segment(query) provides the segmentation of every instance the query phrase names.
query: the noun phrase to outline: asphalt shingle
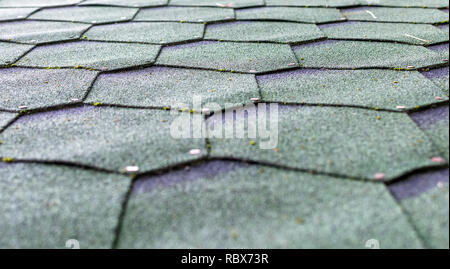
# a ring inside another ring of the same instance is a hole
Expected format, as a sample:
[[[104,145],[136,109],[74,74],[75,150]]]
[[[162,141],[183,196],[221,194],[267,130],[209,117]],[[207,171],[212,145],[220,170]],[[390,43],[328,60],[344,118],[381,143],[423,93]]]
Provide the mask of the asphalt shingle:
[[[0,81],[2,81],[2,99],[0,99],[0,108],[4,109],[20,111],[25,106],[27,110],[32,109],[74,103],[82,100],[86,94],[88,89],[98,73],[95,72],[83,70],[70,70],[66,69],[56,70],[12,68],[0,69]]]
[[[2,129],[17,116],[16,114],[7,112],[1,112],[0,110],[0,129]],[[1,141],[0,145],[3,144],[3,141],[0,140]]]
[[[29,17],[32,19],[54,20],[71,21],[90,23],[97,24],[95,23],[100,23],[119,22],[124,21],[131,20],[137,12],[139,10],[135,8],[107,7],[98,7],[84,6],[82,7],[67,7],[51,9],[44,9],[37,12]]]
[[[0,51],[2,52],[0,55],[0,66],[3,65],[11,64],[18,60],[18,59],[35,46],[31,45],[17,44],[12,43],[0,42]]]
[[[265,7],[261,8],[254,8],[248,9],[236,10],[236,16],[238,20],[278,20],[298,22],[315,23],[320,23],[341,21],[343,16],[337,9],[331,8],[307,8],[285,7]]]
[[[169,4],[171,5],[190,6],[212,6],[224,8],[223,7],[241,8],[246,7],[263,6],[264,4],[264,0],[217,0],[213,1],[207,0],[171,0]]]
[[[409,214],[413,224],[417,229],[424,241],[426,247],[429,248],[449,249],[449,187],[448,183],[433,189],[417,197],[406,199],[401,202],[401,204],[407,213]]]
[[[449,14],[436,9],[410,8],[395,8],[373,7],[364,7],[362,8],[350,9],[342,12],[349,20],[367,21],[388,22],[397,22],[420,23],[437,23],[448,22],[449,18]]]
[[[88,31],[85,35],[89,40],[108,41],[131,42],[138,42],[158,44],[178,43],[179,42],[194,40],[198,40],[203,37],[204,25],[202,24],[183,23],[173,22],[132,22],[128,23],[114,24],[107,25],[95,26]]]
[[[137,21],[174,21],[197,22],[209,22],[222,21],[234,19],[235,15],[233,9],[225,8],[201,7],[163,7],[157,8],[143,9],[139,12],[134,20]]]
[[[359,0],[361,4],[366,5],[386,6],[397,7],[418,7],[425,8],[423,7],[434,8],[441,8],[448,7],[449,3],[447,0]]]
[[[190,116],[188,112],[184,118],[177,115],[172,115],[169,111],[88,106],[88,107],[74,108],[30,115],[20,118],[9,128],[0,134],[0,140],[4,141],[0,149],[0,155],[17,159],[26,159],[48,161],[60,161],[81,164],[116,171],[120,171],[129,166],[139,166],[141,172],[168,167],[180,163],[197,159],[206,155],[204,139],[173,139],[170,130],[171,125],[177,118],[181,121]],[[200,154],[190,154],[190,149],[201,149]]]
[[[321,39],[325,37],[318,27],[313,24],[304,24],[285,22],[251,22],[244,21],[240,22],[236,22],[210,25],[206,28],[205,39],[233,41],[267,41],[285,43],[297,43]]]
[[[23,164],[0,164],[0,173],[2,177],[0,181],[0,210],[2,214],[2,220],[0,224],[0,248],[66,248],[66,241],[70,239],[78,240],[81,248],[111,248],[114,238],[123,200],[130,184],[130,179],[123,176],[116,175],[51,165]]]
[[[0,8],[0,21],[4,21],[11,20],[21,19],[25,18],[38,9],[36,8]]]
[[[84,67],[105,70],[129,67],[153,63],[160,49],[161,46],[144,44],[112,43],[99,42],[72,42],[66,43],[50,45],[39,47],[30,52],[17,63],[21,66],[46,67],[72,67],[79,68]]]
[[[244,139],[224,139],[223,135],[217,139],[218,131],[210,132],[213,128],[226,133],[233,129],[233,124],[243,123],[245,119],[241,113],[237,113],[235,123],[230,115],[225,116],[225,120],[222,124],[222,115],[214,115],[207,120],[207,129],[210,133],[211,157],[228,157],[256,161],[305,170],[311,170],[327,173],[343,175],[347,177],[371,179],[377,174],[384,174],[384,180],[392,179],[418,168],[436,166],[432,158],[439,155],[432,143],[426,136],[406,114],[394,112],[387,112],[363,110],[357,108],[315,107],[287,107],[281,106],[278,116],[278,126],[271,123],[269,137],[252,142],[253,138],[248,138],[248,131],[258,127],[262,137],[261,129],[270,127],[258,126],[255,121],[248,121],[247,134]],[[276,146],[276,150],[265,150],[259,149],[263,142],[266,149],[269,144]],[[279,143],[273,143],[277,138]],[[277,130],[279,135],[274,135]]]
[[[389,70],[299,70],[288,72],[258,76],[258,83],[260,87],[263,100],[271,102],[303,103],[314,104],[347,105],[396,110],[398,106],[404,106],[406,110],[448,100],[447,94],[418,72],[401,72]],[[442,97],[442,100],[436,100],[436,97]]]
[[[267,6],[288,6],[311,7],[345,7],[359,5],[359,0],[317,0],[313,1],[307,0],[265,0]]]
[[[127,208],[119,243],[119,248],[324,248],[365,248],[366,241],[372,238],[379,240],[381,248],[422,248],[421,243],[399,207],[382,184],[366,183],[323,176],[317,176],[260,166],[238,165],[232,163],[212,162],[203,167],[180,171],[164,176],[145,179],[137,182]],[[147,180],[149,186],[145,186]]]
[[[81,6],[86,5],[114,6],[133,7],[145,7],[160,6],[168,4],[168,0],[86,0],[80,4]]]
[[[203,98],[201,100],[204,104],[210,102],[216,103],[221,106],[215,109],[220,110],[224,108],[226,103],[235,104],[243,104],[250,103],[251,98],[259,97],[258,89],[254,75],[246,74],[237,74],[202,70],[154,67],[136,71],[105,74],[100,76],[96,82],[86,102],[99,102],[109,104],[115,104],[129,106],[152,107],[193,108],[193,98],[196,96]]]
[[[444,68],[433,69],[422,74],[432,81],[438,86],[444,90],[447,94],[448,96],[449,92],[449,67],[442,67]]]
[[[195,43],[163,48],[157,60],[157,64],[176,66],[195,67],[210,69],[256,73],[285,69],[291,68],[297,66],[295,57],[289,45],[275,44],[239,43],[227,42],[212,42],[204,41]]]
[[[371,68],[376,67],[406,69],[413,69],[444,64],[441,56],[437,53],[421,46],[416,46],[404,44],[398,44],[382,42],[346,41],[324,41],[322,42],[298,46],[293,48],[296,55],[302,66],[312,68]]]
[[[83,0],[19,0],[21,1],[13,0],[1,0],[0,3],[0,7],[48,7],[61,6],[77,4],[81,2]]]
[[[40,43],[52,42],[70,40],[79,38],[82,33],[91,25],[86,24],[67,22],[27,21],[18,21],[16,22],[0,23],[0,40],[10,40],[18,42],[37,44]]]
[[[438,148],[442,158],[446,158],[447,162],[450,160],[449,155],[449,109],[448,104],[447,106],[443,106],[422,111],[417,113],[411,114],[412,119],[416,122],[419,127],[429,136],[434,143],[436,148]]]
[[[347,23],[340,23],[332,25],[325,25],[320,28],[328,38],[335,39],[362,40],[370,40],[391,41],[402,42],[417,45],[426,45],[444,42],[449,40],[449,36],[438,28],[431,25],[421,24],[380,23],[371,22],[351,22]]]

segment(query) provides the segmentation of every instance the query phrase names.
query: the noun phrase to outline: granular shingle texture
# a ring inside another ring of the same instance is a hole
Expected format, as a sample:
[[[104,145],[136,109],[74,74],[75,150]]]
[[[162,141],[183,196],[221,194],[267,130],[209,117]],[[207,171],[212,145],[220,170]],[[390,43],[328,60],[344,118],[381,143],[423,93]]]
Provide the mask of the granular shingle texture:
[[[162,7],[160,8],[142,9],[137,15],[134,20],[137,21],[172,21],[197,22],[209,22],[222,21],[234,19],[235,15],[233,9],[225,8],[201,7]]]
[[[295,47],[294,51],[302,66],[309,68],[380,68],[412,69],[443,64],[442,57],[437,53],[421,46],[417,46],[380,42],[348,41],[324,41],[326,42]]]
[[[138,42],[158,44],[162,44],[175,43],[193,40],[198,40],[202,38],[204,29],[204,24],[179,23],[175,22],[155,22],[151,23],[139,22],[134,23],[127,23],[96,26],[90,29],[85,35],[89,40],[92,40],[130,42]]]
[[[13,0],[4,0],[0,1],[0,7],[48,7],[61,6],[77,4],[83,1],[81,0],[19,0],[21,1]]]
[[[238,20],[277,20],[297,22],[316,23],[321,23],[330,22],[341,21],[343,16],[337,9],[329,8],[307,8],[285,7],[264,7],[262,8],[256,8],[248,9],[236,10],[236,16]]]
[[[449,97],[449,23],[448,0],[51,0],[0,0],[0,248],[77,248],[151,248],[448,248]]]
[[[90,23],[102,23],[115,22],[126,21],[132,19],[139,9],[132,8],[108,7],[84,6],[82,7],[67,7],[52,9],[44,9],[34,14],[29,18],[33,19],[54,20],[72,21]]]
[[[322,28],[322,30],[328,38],[335,39],[362,40],[370,40],[393,41],[406,43],[416,45],[427,45],[444,42],[449,40],[448,34],[438,28],[431,25],[421,24],[378,23],[368,22],[353,22],[349,23],[341,23],[330,26],[327,25]]]
[[[374,179],[376,174],[383,173],[386,180],[395,178],[416,168],[434,166],[432,158],[439,155],[432,142],[414,123],[408,116],[401,113],[395,113],[365,110],[354,108],[314,107],[299,106],[301,107],[282,107],[278,113],[278,133],[262,139],[252,139],[250,135],[248,139],[224,139],[225,135],[218,137],[218,131],[211,133],[210,143],[212,147],[211,154],[216,157],[230,157],[267,163],[305,170],[311,170],[325,173],[342,175],[354,178]],[[207,119],[207,130],[218,128],[224,133],[234,126],[229,115],[223,122],[220,114]],[[267,144],[267,140],[274,141],[277,150],[259,150],[261,143]],[[256,123],[249,120],[247,132],[252,131]],[[244,123],[245,117],[239,112],[236,122]]]
[[[0,8],[0,21],[5,21],[10,20],[21,19],[25,18],[30,14],[37,10],[37,8]]]
[[[217,108],[210,107],[212,110],[216,109],[221,110],[228,103],[233,105],[251,103],[251,98],[259,97],[258,89],[254,75],[248,74],[235,74],[202,70],[169,68],[154,67],[137,71],[123,72],[111,74],[107,74],[100,76],[93,88],[88,98],[87,102],[100,102],[108,104],[115,104],[127,106],[158,107],[162,108],[167,107],[183,109],[183,108],[202,109],[193,107],[193,98],[196,96],[202,99],[199,101],[205,104],[213,102],[221,106]]]
[[[448,182],[440,187],[437,187],[422,194],[420,196],[403,200],[401,204],[408,214],[410,215],[412,222],[425,242],[425,247],[430,248],[449,249],[449,187]]]
[[[144,182],[142,188],[136,187],[128,205],[119,247],[124,248],[296,248],[365,248],[365,242],[371,238],[377,238],[383,248],[422,248],[421,244],[413,229],[383,185],[342,180],[336,185],[336,178],[287,171],[261,166],[238,166],[226,163],[211,163],[206,165],[207,173],[189,171],[184,173],[199,173],[195,179],[184,178],[180,183],[166,183],[170,176],[145,179],[156,183],[146,187]],[[334,217],[329,219],[330,213]],[[229,171],[224,171],[223,166]]]
[[[0,172],[2,176],[0,183],[0,209],[2,213],[2,220],[0,224],[0,248],[66,248],[66,241],[73,238],[77,238],[81,248],[110,248],[113,242],[116,227],[124,198],[130,184],[130,179],[126,177],[98,172],[88,171],[82,169],[32,164],[0,164]]]
[[[434,108],[416,113],[411,114],[412,119],[416,122],[419,127],[431,138],[434,143],[436,148],[438,148],[440,153],[442,157],[449,161],[449,109],[448,105]]]
[[[442,8],[450,6],[447,0],[359,0],[360,3],[364,5],[366,4],[369,5],[385,6],[392,7],[406,7],[437,8]]]
[[[133,7],[145,7],[160,6],[168,4],[168,0],[87,0],[83,2],[79,5],[95,5],[114,6]]]
[[[17,115],[13,113],[5,112],[0,112],[0,130],[4,128],[8,123],[14,119]]]
[[[201,149],[205,147],[205,142],[200,139],[180,139],[174,144],[170,129],[171,124],[177,116],[167,111],[101,107],[92,106],[38,114],[24,117],[15,122],[12,127],[0,134],[0,138],[3,142],[0,151],[0,155],[16,159],[51,161],[60,161],[81,164],[114,171],[120,171],[129,166],[138,166],[143,171],[165,168],[181,162],[197,159],[205,154],[206,150],[196,156],[189,153],[191,149]]]
[[[88,68],[100,69],[105,70],[123,68],[148,64],[154,62],[161,46],[144,44],[113,43],[99,42],[80,42],[65,43],[39,47],[35,49],[22,58],[18,63],[19,66],[44,67],[65,67]]]
[[[266,0],[267,7],[268,6],[288,6],[311,7],[341,7],[354,6],[359,4],[360,0],[317,0],[313,1],[305,0]]]
[[[21,21],[17,22],[0,23],[0,40],[7,40],[25,43],[30,43],[34,44],[69,40],[79,38],[82,33],[89,28],[89,25],[69,22],[55,22],[33,21]]]
[[[397,22],[420,23],[439,23],[448,22],[449,14],[436,9],[410,8],[394,8],[375,7],[371,8],[358,8],[354,10],[348,10],[344,12],[344,16],[345,16],[350,20],[366,21],[389,22]]]
[[[295,57],[291,49],[288,45],[274,44],[241,43],[225,42],[211,42],[205,41],[191,44],[163,48],[157,60],[157,64],[176,66],[195,67],[220,70],[257,73],[291,68],[297,66]]]
[[[397,106],[403,106],[407,109],[414,109],[419,106],[423,106],[448,100],[447,93],[417,72],[403,72],[388,70],[300,70],[261,76],[257,77],[261,90],[263,101],[297,103],[363,106],[364,107],[397,110]],[[436,97],[442,97],[442,100],[436,100]]]
[[[96,72],[83,70],[69,70],[65,69],[55,70],[35,69],[12,68],[8,69],[0,69],[0,81],[2,81],[2,99],[0,99],[0,108],[4,109],[21,111],[21,107],[26,107],[27,110],[73,103],[81,101],[84,97],[97,74]]]
[[[209,25],[205,34],[205,39],[233,41],[269,41],[283,43],[298,43],[320,39],[325,37],[318,27],[313,24],[303,24],[284,22],[231,22],[233,23]]]
[[[245,7],[262,6],[264,5],[264,0],[217,0],[213,1],[207,0],[171,0],[169,5],[191,6],[211,6],[223,8],[224,7],[241,8]]]
[[[33,45],[28,45],[16,44],[12,43],[0,42],[0,51],[2,52],[0,55],[0,66],[3,65],[11,64],[18,60],[24,54],[33,48]]]

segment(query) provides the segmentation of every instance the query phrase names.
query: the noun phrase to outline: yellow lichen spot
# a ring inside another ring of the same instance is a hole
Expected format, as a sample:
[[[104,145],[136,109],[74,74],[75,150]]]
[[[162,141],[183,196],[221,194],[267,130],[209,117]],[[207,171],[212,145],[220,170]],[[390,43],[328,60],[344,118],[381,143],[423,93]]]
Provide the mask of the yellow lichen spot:
[[[297,223],[299,224],[303,224],[304,222],[304,221],[301,217],[297,217],[296,220]]]
[[[195,109],[191,109],[190,112],[191,113],[195,113],[197,111]]]
[[[163,110],[170,110],[170,107],[169,106],[165,106],[164,108],[163,106]]]
[[[9,163],[14,162],[14,159],[9,157],[4,157],[3,159],[2,157],[2,162]]]
[[[392,82],[395,84],[396,84],[400,83],[397,81]]]
[[[254,141],[250,141],[249,144],[253,146],[254,145],[256,145],[256,142]]]
[[[234,239],[237,239],[238,237],[238,232],[234,229],[233,228],[230,232],[230,237]]]
[[[377,116],[377,120],[381,120],[381,116]]]
[[[84,68],[80,65],[78,65],[73,67],[76,69],[79,69]]]
[[[2,143],[4,142],[0,140],[0,145],[4,144]]]
[[[98,107],[96,106],[102,106],[102,103],[98,102],[95,102],[94,105],[94,106]]]

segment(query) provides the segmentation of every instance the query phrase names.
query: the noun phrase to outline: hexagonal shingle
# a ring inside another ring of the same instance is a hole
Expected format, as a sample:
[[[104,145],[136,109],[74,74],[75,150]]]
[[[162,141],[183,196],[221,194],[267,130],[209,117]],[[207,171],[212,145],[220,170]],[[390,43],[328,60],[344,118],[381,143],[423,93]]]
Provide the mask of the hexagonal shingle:
[[[82,33],[89,28],[90,25],[86,24],[67,22],[27,21],[20,21],[16,22],[0,23],[0,39],[5,40],[12,40],[17,42],[34,43],[32,44],[69,40],[79,38]]]
[[[402,211],[384,185],[308,174],[260,166],[216,161],[197,167],[160,176],[147,178],[137,181],[126,210],[123,227],[119,240],[119,248],[306,248],[365,248],[366,241],[376,237],[381,243],[381,248],[422,248],[421,243]],[[336,234],[336,229],[342,231]]]
[[[169,4],[171,5],[190,6],[206,6],[223,7],[227,7],[240,8],[244,7],[263,6],[264,4],[264,0],[213,0],[215,1],[207,0],[171,0]]]
[[[126,23],[95,26],[88,31],[85,35],[89,40],[132,42],[138,42],[158,44],[176,43],[179,42],[202,39],[204,28],[203,24],[182,23],[174,22],[152,22],[148,23],[144,22],[134,22],[132,23]]]
[[[296,60],[289,45],[273,44],[238,43],[226,42],[211,42],[206,41],[170,47],[164,47],[157,60],[157,64],[176,66],[195,67],[210,69],[224,70],[255,73],[291,68],[297,66]]]
[[[439,102],[445,102],[448,98],[443,90],[436,86],[418,72],[401,72],[389,70],[300,70],[288,72],[258,76],[258,83],[260,87],[263,100],[273,102],[301,103],[361,106],[365,107],[397,110],[397,106],[403,106],[407,109],[410,109]],[[438,101],[435,97],[442,97],[442,101]]]
[[[431,160],[438,154],[430,140],[426,136],[406,114],[393,112],[385,112],[344,107],[286,107],[282,106],[278,114],[278,125],[265,127],[271,132],[270,139],[236,139],[226,139],[214,137],[209,139],[212,146],[211,153],[212,157],[228,157],[256,161],[305,170],[311,170],[356,178],[374,179],[376,174],[383,173],[385,180],[391,180],[414,169],[438,165]],[[208,118],[207,129],[211,130],[213,126],[221,126],[222,132],[230,132],[233,123],[230,119],[231,115],[224,118],[226,122],[222,123],[222,115],[218,114]],[[261,144],[265,147],[275,146],[277,150],[265,149],[260,149]],[[253,128],[257,123],[249,120],[249,128]],[[240,116],[235,122],[242,123],[245,119]],[[273,141],[264,145],[260,143],[269,141]],[[215,131],[211,136],[219,132]]]
[[[319,23],[341,21],[343,16],[337,9],[331,8],[307,8],[285,7],[264,7],[262,8],[254,8],[248,9],[236,10],[236,16],[238,20],[278,20],[298,22]]]
[[[81,248],[111,248],[115,235],[115,231],[121,211],[123,200],[130,184],[130,179],[123,176],[60,166],[31,164],[0,164],[0,172],[2,176],[0,183],[0,211],[2,212],[0,248],[66,248],[66,241],[75,237],[79,242]]]
[[[46,7],[61,6],[77,4],[81,2],[83,0],[23,0],[19,1],[15,0],[1,0],[0,3],[0,7]]]
[[[417,45],[425,45],[445,42],[449,40],[449,36],[438,28],[431,25],[421,24],[384,23],[368,22],[350,22],[348,23],[339,23],[331,25],[324,25],[320,27],[327,37],[333,39],[362,40],[369,40],[392,41],[402,42]]]
[[[420,7],[441,8],[448,7],[449,4],[447,0],[358,0],[364,5],[389,6],[394,7]]]
[[[37,10],[37,8],[0,8],[0,21],[5,21],[10,20],[21,19],[26,18],[30,14]]]
[[[56,20],[71,21],[91,23],[100,23],[117,22],[131,20],[138,10],[134,8],[108,7],[98,7],[85,6],[81,7],[67,7],[51,9],[44,9],[39,11],[31,16],[29,17],[33,19]]]
[[[425,72],[422,73],[423,75],[432,81],[439,87],[444,90],[447,94],[448,96],[449,92],[449,66],[441,68],[435,69]]]
[[[71,42],[69,43],[57,44],[39,47],[35,49],[20,60],[17,64],[21,66],[44,67],[82,67],[106,70],[111,69],[124,68],[152,63],[155,59],[161,47],[156,45],[119,43],[95,42]]]
[[[109,104],[115,104],[127,106],[152,107],[158,107],[162,108],[167,106],[179,108],[193,107],[193,97],[197,96],[201,97],[203,103],[213,102],[221,105],[220,110],[225,107],[225,103],[236,104],[243,104],[250,103],[250,98],[259,97],[258,89],[254,75],[246,74],[236,74],[202,70],[195,70],[157,67],[153,67],[143,70],[101,75],[96,82],[87,100],[89,102],[99,102]]]
[[[81,70],[53,70],[37,69],[9,68],[7,69],[0,69],[0,81],[2,81],[2,98],[0,101],[0,108],[19,111],[23,109],[19,107],[26,106],[26,109],[33,109],[72,103],[83,99],[86,94],[89,87],[95,78],[97,74],[96,72]]]
[[[449,249],[449,186],[448,183],[441,187],[437,187],[426,192],[416,197],[406,199],[400,202],[405,211],[410,217],[411,221],[423,239],[426,247],[429,248]]]
[[[139,12],[134,20],[137,21],[175,21],[198,22],[209,22],[229,20],[234,19],[235,15],[233,9],[227,8],[199,7],[162,7],[160,8],[155,8],[143,9]]]
[[[33,48],[33,45],[27,45],[10,43],[0,42],[0,51],[2,52],[0,55],[0,65],[3,65],[10,64],[18,60],[22,55],[26,53],[32,48]]]
[[[323,34],[317,26],[313,24],[304,24],[285,22],[252,22],[242,21],[238,22],[209,25],[206,30],[205,39],[223,40],[232,41],[270,41],[284,43],[296,43],[313,40],[324,38]]]
[[[307,0],[265,0],[267,6],[285,6],[314,7],[345,7],[359,5],[360,0],[313,0],[315,1]]]
[[[436,9],[410,8],[394,8],[372,7],[364,7],[362,8],[350,9],[342,12],[349,20],[367,21],[388,22],[397,22],[420,23],[440,23],[444,21],[448,22],[449,18],[449,14]]]
[[[448,161],[450,160],[449,153],[449,109],[448,105],[439,107],[433,108],[411,114],[411,117],[422,130],[431,138],[435,145],[439,150],[441,156],[436,156],[444,158]]]
[[[168,111],[158,110],[116,108],[110,107],[97,107],[89,106],[35,114],[22,117],[9,128],[0,134],[0,140],[4,141],[0,149],[0,155],[17,159],[49,161],[60,161],[87,165],[114,171],[120,171],[129,166],[140,166],[140,172],[165,168],[181,163],[197,159],[206,155],[205,139],[178,139],[172,138],[170,130],[173,121],[186,119],[172,114]],[[191,149],[201,149],[200,154],[190,154]],[[195,117],[187,113],[183,113],[189,117]]]
[[[0,130],[2,129],[11,121],[17,116],[17,114],[6,112],[1,112],[0,110]],[[0,140],[1,141],[0,145],[1,144],[4,142]]]
[[[294,52],[304,67],[319,68],[364,68],[375,67],[392,68],[411,69],[439,65],[443,64],[442,58],[436,53],[426,48],[419,46],[381,42],[347,41],[326,41],[322,42],[298,46],[293,48]]]
[[[80,4],[80,6],[89,5],[119,6],[128,7],[145,7],[160,6],[168,4],[168,0],[87,0]]]

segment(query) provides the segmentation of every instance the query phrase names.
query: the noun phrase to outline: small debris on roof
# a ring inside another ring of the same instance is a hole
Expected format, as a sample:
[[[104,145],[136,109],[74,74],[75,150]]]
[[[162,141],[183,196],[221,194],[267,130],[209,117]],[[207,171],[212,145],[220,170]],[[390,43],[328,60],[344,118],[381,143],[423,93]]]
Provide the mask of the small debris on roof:
[[[189,153],[192,155],[199,155],[201,152],[201,150],[199,149],[191,149]]]

